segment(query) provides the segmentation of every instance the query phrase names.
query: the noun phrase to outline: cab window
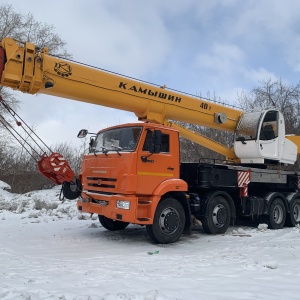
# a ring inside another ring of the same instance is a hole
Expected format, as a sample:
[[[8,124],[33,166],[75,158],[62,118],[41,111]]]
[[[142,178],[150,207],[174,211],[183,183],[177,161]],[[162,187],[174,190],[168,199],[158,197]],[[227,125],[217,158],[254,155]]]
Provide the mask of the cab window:
[[[260,140],[271,140],[277,137],[278,135],[278,128],[277,124],[278,116],[278,112],[276,111],[268,111],[265,116],[261,127],[260,138]]]
[[[160,152],[169,153],[170,151],[170,145],[169,147],[170,141],[169,134],[164,134],[163,132],[162,136],[162,140],[160,150]],[[150,151],[151,145],[153,141],[153,131],[149,130],[147,130],[145,141],[142,150],[145,151]]]

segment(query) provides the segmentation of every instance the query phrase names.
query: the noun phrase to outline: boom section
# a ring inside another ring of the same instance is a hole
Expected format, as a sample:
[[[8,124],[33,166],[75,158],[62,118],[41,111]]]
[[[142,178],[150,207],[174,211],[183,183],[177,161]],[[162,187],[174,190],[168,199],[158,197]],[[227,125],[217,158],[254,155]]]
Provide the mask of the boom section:
[[[120,75],[49,55],[46,47],[40,50],[33,44],[29,43],[21,44],[10,38],[5,38],[1,41],[0,64],[1,85],[30,94],[41,93],[114,108],[135,113],[139,120],[149,121],[162,124],[167,120],[175,120],[227,131],[234,131],[242,112],[235,109],[168,89],[164,86],[160,87]]]

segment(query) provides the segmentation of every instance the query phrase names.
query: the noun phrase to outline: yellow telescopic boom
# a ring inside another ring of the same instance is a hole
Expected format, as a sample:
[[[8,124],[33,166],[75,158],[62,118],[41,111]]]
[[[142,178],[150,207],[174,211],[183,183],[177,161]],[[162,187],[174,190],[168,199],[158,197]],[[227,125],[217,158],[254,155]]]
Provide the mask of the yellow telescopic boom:
[[[242,113],[241,111],[167,89],[165,86],[160,87],[119,75],[59,58],[49,55],[47,49],[38,50],[35,45],[29,43],[21,44],[10,38],[5,38],[1,41],[2,53],[2,61],[0,65],[1,85],[30,94],[41,93],[105,106],[132,112],[141,120],[147,120],[162,124],[169,120],[175,120],[233,132]]]

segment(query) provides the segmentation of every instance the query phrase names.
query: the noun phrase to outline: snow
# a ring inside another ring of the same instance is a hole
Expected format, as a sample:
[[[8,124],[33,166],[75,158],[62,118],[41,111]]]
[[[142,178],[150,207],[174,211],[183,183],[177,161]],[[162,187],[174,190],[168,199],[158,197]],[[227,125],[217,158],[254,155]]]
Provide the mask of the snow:
[[[11,186],[4,182],[0,180],[0,189],[9,190],[11,189]]]
[[[154,244],[148,237],[144,227],[131,225],[123,231],[110,232],[101,227],[96,216],[85,215],[78,212],[74,201],[59,202],[59,187],[50,190],[38,191],[20,195],[0,189],[0,299],[15,299],[38,300],[42,299],[83,300],[142,300],[201,299],[300,299],[300,227],[286,228],[279,230],[270,230],[262,223],[258,227],[241,225],[230,228],[226,234],[215,236],[205,234],[198,224],[190,235],[185,235],[176,244],[162,245]]]

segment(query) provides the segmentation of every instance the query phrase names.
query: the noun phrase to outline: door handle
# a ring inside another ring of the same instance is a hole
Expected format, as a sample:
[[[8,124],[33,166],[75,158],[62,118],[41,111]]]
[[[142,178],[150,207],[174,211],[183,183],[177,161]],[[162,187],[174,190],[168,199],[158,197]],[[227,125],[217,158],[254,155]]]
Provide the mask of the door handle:
[[[174,168],[173,167],[169,167],[166,169],[170,170],[174,170]]]

